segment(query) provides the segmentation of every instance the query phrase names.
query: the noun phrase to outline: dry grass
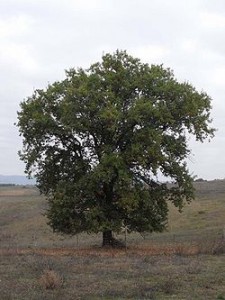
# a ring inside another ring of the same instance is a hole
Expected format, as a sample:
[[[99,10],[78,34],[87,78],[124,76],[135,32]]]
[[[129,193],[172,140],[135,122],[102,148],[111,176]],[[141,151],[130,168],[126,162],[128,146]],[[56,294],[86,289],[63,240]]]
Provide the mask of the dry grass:
[[[101,235],[90,235],[83,234],[73,238],[55,235],[51,231],[46,224],[46,220],[43,214],[46,205],[43,198],[39,196],[37,190],[29,188],[15,187],[6,188],[0,191],[0,300],[7,300],[74,299],[156,299],[160,300],[169,299],[205,300],[220,299],[225,299],[225,279],[224,275],[225,263],[225,243],[222,237],[224,226],[225,204],[225,182],[216,182],[209,183],[198,183],[198,198],[190,205],[186,206],[182,215],[171,207],[168,231],[161,234],[146,234],[144,238],[136,234],[129,235],[127,239],[128,243],[127,249],[101,249]],[[124,240],[124,235],[118,235],[119,240]]]
[[[58,289],[62,286],[63,282],[63,281],[59,274],[57,273],[53,270],[45,269],[47,270],[44,270],[42,275],[41,276],[39,280],[40,285],[45,289],[49,289],[51,290]]]
[[[37,195],[39,194],[37,190],[33,187],[28,187],[14,186],[8,187],[0,186],[0,197],[11,197],[28,196],[32,196]]]
[[[154,299],[162,300],[167,299],[199,299],[210,300],[215,299],[219,295],[225,295],[225,279],[223,273],[225,266],[225,258],[220,256],[210,255],[190,256],[168,255],[153,256],[143,253],[138,255],[130,253],[126,255],[119,253],[115,256],[111,255],[100,255],[97,250],[95,254],[91,254],[79,256],[75,255],[51,256],[31,254],[3,256],[0,263],[1,284],[0,289],[1,299],[28,299],[55,299],[59,300],[64,299]]]

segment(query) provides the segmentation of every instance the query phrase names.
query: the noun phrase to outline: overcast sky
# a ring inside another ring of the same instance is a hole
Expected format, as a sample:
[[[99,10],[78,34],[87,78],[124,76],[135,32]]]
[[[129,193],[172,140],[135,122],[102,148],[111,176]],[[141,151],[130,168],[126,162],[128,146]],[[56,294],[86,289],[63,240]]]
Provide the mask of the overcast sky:
[[[19,160],[17,153],[22,144],[17,129],[14,124],[17,120],[17,114],[20,102],[32,94],[35,89],[46,87],[48,83],[65,78],[64,70],[73,67],[87,67],[92,63],[99,61],[103,53],[113,52],[117,49],[124,50],[150,64],[163,64],[173,70],[176,78],[181,81],[190,81],[199,91],[203,90],[211,96],[213,108],[212,112],[213,124],[218,130],[215,137],[210,143],[206,142],[203,144],[191,141],[190,146],[192,150],[188,163],[191,172],[199,177],[206,179],[225,178],[225,84],[225,0],[98,0],[0,0],[0,105],[0,175],[23,174],[25,165]]]

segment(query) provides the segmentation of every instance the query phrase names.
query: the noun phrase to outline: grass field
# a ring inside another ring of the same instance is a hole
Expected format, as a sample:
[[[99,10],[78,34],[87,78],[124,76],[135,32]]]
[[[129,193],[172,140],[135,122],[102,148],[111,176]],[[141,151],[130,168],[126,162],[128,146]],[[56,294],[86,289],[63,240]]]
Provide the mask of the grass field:
[[[225,245],[224,241],[225,219],[225,181],[216,180],[209,182],[202,182],[196,183],[196,200],[186,206],[181,214],[171,206],[167,231],[160,234],[147,234],[143,236],[136,234],[130,234],[127,238],[127,249],[101,249],[101,235],[88,235],[84,234],[74,237],[69,237],[53,234],[51,230],[46,224],[46,219],[43,214],[46,208],[46,202],[34,187],[0,187],[0,299],[40,300],[45,299],[155,299],[161,300],[166,299],[225,299]],[[124,240],[124,235],[117,235],[118,239]]]

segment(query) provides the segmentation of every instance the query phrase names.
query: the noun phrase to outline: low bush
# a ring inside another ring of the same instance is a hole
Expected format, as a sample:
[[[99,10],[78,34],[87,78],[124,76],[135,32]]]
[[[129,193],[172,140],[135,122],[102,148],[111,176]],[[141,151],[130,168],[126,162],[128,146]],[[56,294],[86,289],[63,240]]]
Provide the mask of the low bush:
[[[49,269],[45,270],[44,271],[39,281],[42,287],[46,289],[51,289],[49,290],[57,289],[61,287],[63,283],[63,281],[59,274],[57,273],[53,270],[47,270]]]

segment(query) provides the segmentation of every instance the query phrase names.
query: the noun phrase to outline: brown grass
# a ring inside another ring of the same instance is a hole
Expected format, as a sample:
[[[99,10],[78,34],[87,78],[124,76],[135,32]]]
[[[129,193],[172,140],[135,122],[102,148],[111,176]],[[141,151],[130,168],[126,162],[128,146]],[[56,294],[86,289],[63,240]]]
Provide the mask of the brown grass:
[[[185,207],[181,215],[171,205],[168,231],[160,234],[147,234],[143,237],[134,233],[127,236],[127,249],[101,249],[101,235],[91,235],[83,234],[76,237],[70,237],[53,234],[46,224],[46,219],[42,214],[46,206],[44,199],[38,195],[38,191],[19,187],[0,189],[0,299],[27,300],[54,299],[58,300],[91,299],[155,299],[159,300],[170,299],[194,299],[198,300],[225,299],[225,279],[224,275],[225,263],[225,245],[222,235],[224,227],[225,201],[225,182],[216,182],[201,184],[196,201]],[[123,234],[115,237],[124,241]]]
[[[58,273],[57,273],[53,270],[51,270],[45,269],[39,280],[40,285],[45,289],[49,289],[52,290],[60,288],[62,286],[63,282],[62,278],[60,277]]]
[[[101,251],[96,250],[96,253],[84,253],[80,256],[76,255],[50,256],[43,254],[31,254],[2,256],[0,262],[0,268],[1,280],[0,289],[1,299],[17,299],[24,300],[33,299],[37,300],[42,299],[66,300],[79,299],[155,299],[159,300],[172,299],[189,299],[209,300],[216,299],[218,295],[225,295],[225,280],[223,272],[225,265],[225,259],[223,256],[211,255],[194,255],[190,256],[176,255],[160,255],[156,256],[148,255],[146,256],[144,252],[137,255],[133,253],[122,254],[120,251],[114,256],[108,253],[103,256]]]

